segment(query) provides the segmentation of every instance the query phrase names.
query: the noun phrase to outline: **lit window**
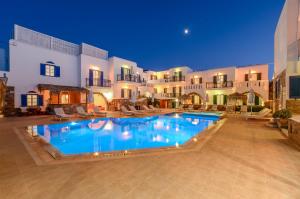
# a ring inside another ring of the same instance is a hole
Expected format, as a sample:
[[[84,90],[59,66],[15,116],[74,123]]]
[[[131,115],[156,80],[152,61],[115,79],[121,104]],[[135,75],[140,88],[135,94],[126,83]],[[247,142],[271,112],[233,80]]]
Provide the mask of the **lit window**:
[[[28,94],[27,97],[27,106],[37,106],[38,104],[37,95],[35,94]]]
[[[54,77],[55,75],[55,66],[51,65],[46,65],[45,68],[45,75],[48,76]]]
[[[70,93],[62,93],[61,96],[61,104],[69,104],[70,99],[69,94]]]

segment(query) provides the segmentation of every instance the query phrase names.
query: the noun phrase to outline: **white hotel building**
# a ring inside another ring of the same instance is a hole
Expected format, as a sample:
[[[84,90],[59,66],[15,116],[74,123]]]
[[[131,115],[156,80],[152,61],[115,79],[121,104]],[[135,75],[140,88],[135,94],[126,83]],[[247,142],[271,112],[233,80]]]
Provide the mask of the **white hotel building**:
[[[130,100],[133,95],[140,96],[153,97],[159,101],[159,105],[163,108],[178,106],[179,101],[190,104],[201,104],[205,102],[209,104],[225,105],[231,103],[229,96],[237,94],[246,95],[252,87],[256,95],[255,103],[260,106],[269,100],[268,64],[239,67],[235,66],[202,71],[194,71],[187,66],[175,67],[165,71],[148,71],[138,66],[136,62],[116,57],[109,57],[107,51],[84,43],[78,45],[19,26],[15,24],[13,37],[9,42],[9,71],[1,71],[0,75],[7,74],[10,91],[13,95],[13,106],[17,108],[40,107],[45,110],[49,106],[88,104],[88,93],[93,92],[95,104],[106,109],[110,108],[118,109],[118,103]],[[248,103],[244,101],[239,103]]]

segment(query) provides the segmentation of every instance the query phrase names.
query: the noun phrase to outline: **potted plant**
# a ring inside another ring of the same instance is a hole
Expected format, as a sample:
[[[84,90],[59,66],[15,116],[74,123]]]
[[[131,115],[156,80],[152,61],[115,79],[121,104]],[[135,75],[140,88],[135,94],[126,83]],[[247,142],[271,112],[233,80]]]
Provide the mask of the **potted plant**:
[[[290,110],[286,109],[282,109],[282,110],[277,111],[273,114],[273,118],[277,119],[278,123],[279,121],[280,127],[286,127],[288,124],[288,119],[292,117],[292,112]]]

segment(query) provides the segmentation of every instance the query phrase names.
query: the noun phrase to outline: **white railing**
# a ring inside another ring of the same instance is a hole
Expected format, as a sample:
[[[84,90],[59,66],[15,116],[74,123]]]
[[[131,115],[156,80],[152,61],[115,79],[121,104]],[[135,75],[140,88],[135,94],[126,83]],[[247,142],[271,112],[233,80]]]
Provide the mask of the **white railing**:
[[[17,25],[15,25],[14,30],[14,39],[18,41],[22,41],[22,42],[41,47],[54,50],[65,53],[73,55],[79,55],[80,51],[79,45],[56,38],[48,35],[31,30]]]
[[[103,59],[108,59],[108,52],[104,50],[87,44],[83,43],[81,46],[81,53],[92,57]]]

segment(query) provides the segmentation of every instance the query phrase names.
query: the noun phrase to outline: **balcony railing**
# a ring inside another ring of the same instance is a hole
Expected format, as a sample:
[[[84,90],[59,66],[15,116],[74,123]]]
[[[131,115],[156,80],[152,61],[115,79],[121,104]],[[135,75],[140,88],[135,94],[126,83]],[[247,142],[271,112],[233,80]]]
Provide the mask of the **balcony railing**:
[[[150,79],[149,81],[154,83],[155,82],[160,83],[175,82],[185,81],[185,76],[177,77],[179,76],[173,76],[171,77],[170,77],[166,79],[162,78],[164,79],[152,79],[152,80]]]
[[[207,89],[222,88],[232,88],[233,86],[233,81],[227,81],[225,82],[218,82],[220,83],[208,82],[206,83],[206,87]]]
[[[111,80],[97,78],[91,79],[87,78],[86,80],[86,82],[87,80],[86,85],[90,86],[105,87],[111,87]]]
[[[169,98],[176,98],[181,96],[183,94],[181,93],[156,93],[158,94],[154,94],[157,96]]]
[[[118,74],[117,77],[117,81],[126,81],[130,82],[143,83],[146,81],[142,80],[140,76],[132,75],[133,74],[124,75]]]

